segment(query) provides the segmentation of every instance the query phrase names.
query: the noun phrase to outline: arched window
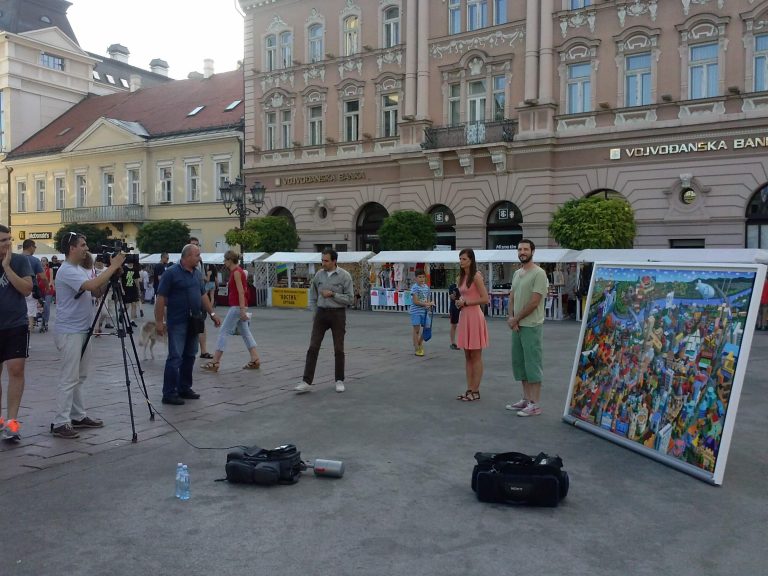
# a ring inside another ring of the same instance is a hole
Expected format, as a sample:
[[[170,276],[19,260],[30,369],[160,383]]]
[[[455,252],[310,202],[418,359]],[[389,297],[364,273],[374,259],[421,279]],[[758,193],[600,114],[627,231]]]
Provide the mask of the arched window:
[[[384,206],[374,202],[365,205],[360,212],[357,221],[356,235],[357,237],[357,250],[364,251],[372,251],[376,252],[380,251],[380,241],[378,233],[379,229],[385,218],[389,216],[388,212]]]
[[[268,35],[265,39],[265,65],[266,71],[272,71],[276,69],[277,65],[277,41],[275,35]]]
[[[280,33],[280,46],[281,68],[290,68],[293,64],[293,37],[292,32],[288,31]]]
[[[344,56],[349,56],[359,52],[359,18],[356,16],[349,16],[343,20],[343,40]]]
[[[487,249],[516,249],[518,241],[523,238],[522,221],[522,213],[516,205],[508,201],[502,201],[493,206],[488,216],[487,223]]]
[[[283,207],[277,207],[272,210],[269,214],[271,216],[282,217],[289,221],[290,225],[295,229],[296,227],[295,220],[291,212],[287,208]]]
[[[400,12],[398,7],[390,7],[384,10],[384,27],[383,31],[384,47],[387,48],[395,46],[400,43]]]
[[[447,206],[439,204],[434,206],[429,212],[435,227],[436,235],[436,244],[439,246],[450,246],[451,251],[456,249],[456,236],[455,225],[456,221],[453,213]]]
[[[323,44],[323,26],[320,24],[314,24],[308,30],[308,58],[310,63],[315,63],[323,60],[324,49]]]
[[[586,197],[598,196],[606,200],[611,199],[616,199],[626,201],[622,194],[614,190],[610,189],[597,189],[587,193]]]
[[[761,188],[757,190],[747,206],[746,217],[746,248],[751,248],[768,249],[768,184],[764,184]]]

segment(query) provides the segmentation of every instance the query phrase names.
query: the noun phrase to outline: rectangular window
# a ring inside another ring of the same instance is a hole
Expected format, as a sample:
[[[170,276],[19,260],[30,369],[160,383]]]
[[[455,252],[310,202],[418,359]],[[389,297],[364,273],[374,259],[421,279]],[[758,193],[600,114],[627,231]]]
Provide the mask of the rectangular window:
[[[323,134],[323,129],[322,106],[314,106],[309,108],[309,145],[314,146],[322,144]]]
[[[198,202],[201,200],[200,179],[200,164],[188,164],[186,167],[186,176],[187,198],[187,202]]]
[[[64,59],[60,57],[50,54],[44,52],[40,54],[40,65],[50,69],[62,71],[64,70]]]
[[[277,137],[277,114],[274,112],[268,112],[266,116],[265,146],[266,150],[272,150],[276,149],[277,145],[276,141]]]
[[[35,181],[36,193],[36,207],[37,211],[45,211],[46,184],[44,179],[39,179]]]
[[[488,7],[487,0],[468,0],[467,5],[467,29],[471,31],[486,27],[488,26]]]
[[[382,136],[387,137],[392,137],[398,135],[398,128],[397,124],[398,120],[398,112],[399,98],[398,94],[388,94],[383,96],[382,102],[383,116]]]
[[[76,207],[80,208],[87,206],[87,180],[86,175],[82,174],[76,175]]]
[[[281,144],[282,148],[288,148],[291,146],[292,136],[292,114],[290,110],[283,110],[281,113]]]
[[[105,172],[103,175],[103,187],[102,191],[103,197],[103,202],[105,206],[110,206],[114,205],[114,174],[110,172]]]
[[[216,182],[215,180],[216,198],[217,200],[221,200],[221,196],[220,189],[225,183],[230,181],[230,160],[225,160],[223,161],[216,161],[215,166]]]
[[[384,39],[384,47],[388,48],[398,45],[400,42],[400,26],[399,7],[391,7],[384,11],[384,27],[383,31]]]
[[[55,201],[57,210],[63,210],[66,205],[65,198],[66,200],[66,179],[62,176],[57,176],[55,179]]]
[[[359,51],[358,44],[359,22],[358,18],[355,16],[349,16],[344,21],[343,32],[344,44],[344,55],[349,56],[355,54]]]
[[[487,97],[486,84],[484,80],[474,81],[469,83],[468,104],[468,122],[481,122],[485,121],[486,103]]]
[[[494,25],[503,24],[507,22],[507,0],[494,0]]]
[[[160,167],[159,171],[160,193],[160,203],[171,203],[173,199],[173,174],[172,167],[168,166],[169,167]]]
[[[17,181],[17,211],[21,213],[27,211],[27,186],[25,181]]]
[[[270,35],[265,38],[265,66],[267,72],[275,70],[277,66],[277,53],[276,36]]]
[[[714,43],[690,46],[689,74],[689,99],[705,98],[718,95],[719,74],[718,67],[718,44]]]
[[[320,62],[323,58],[323,27],[319,24],[315,24],[309,28],[308,34],[309,38],[309,61],[312,63]]]
[[[136,168],[127,170],[127,174],[129,197],[129,204],[140,205],[143,203],[141,193],[140,169]]]
[[[344,136],[345,141],[352,142],[359,140],[359,115],[360,111],[359,100],[344,101],[344,116],[343,120]]]
[[[567,109],[569,114],[575,114],[585,112],[591,110],[591,64],[588,63],[568,65],[567,100]]]
[[[461,9],[459,0],[450,0],[449,7],[449,34],[457,34],[462,32],[461,24]]]
[[[460,96],[461,92],[460,88],[460,84],[451,84],[449,87],[448,112],[448,117],[449,125],[455,126],[460,123],[460,109],[461,105]]]
[[[628,56],[626,58],[626,100],[625,105],[628,107],[646,105],[651,104],[651,53],[644,53]]]
[[[494,112],[494,121],[502,121],[505,117],[505,104],[506,82],[506,77],[502,75],[493,77],[493,90]]]
[[[768,90],[768,34],[755,36],[755,49],[754,72],[754,91],[764,91]]]
[[[280,34],[280,51],[282,68],[288,68],[293,66],[292,47],[293,49],[293,38],[292,33],[287,31]]]
[[[569,0],[569,8],[572,10],[576,9],[580,9],[592,5],[592,0]]]

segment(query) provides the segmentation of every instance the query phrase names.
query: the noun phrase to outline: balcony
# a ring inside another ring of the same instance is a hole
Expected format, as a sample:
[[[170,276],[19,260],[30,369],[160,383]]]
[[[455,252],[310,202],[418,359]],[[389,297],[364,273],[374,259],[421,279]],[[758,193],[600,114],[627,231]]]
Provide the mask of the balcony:
[[[130,204],[127,205],[91,206],[87,207],[63,209],[61,212],[61,221],[63,224],[74,223],[102,223],[141,222],[146,220],[144,206],[136,204]]]
[[[449,126],[425,128],[425,138],[421,146],[423,150],[433,150],[447,148],[452,148],[512,141],[517,130],[517,122],[513,120],[504,120],[488,122],[472,122]]]

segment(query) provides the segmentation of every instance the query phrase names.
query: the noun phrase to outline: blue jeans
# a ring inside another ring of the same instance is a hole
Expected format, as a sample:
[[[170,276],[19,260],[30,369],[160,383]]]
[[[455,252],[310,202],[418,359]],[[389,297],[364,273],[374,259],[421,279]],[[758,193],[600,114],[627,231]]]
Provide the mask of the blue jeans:
[[[239,328],[240,334],[246,346],[249,351],[257,346],[257,344],[250,330],[250,323],[248,320],[244,321],[240,321],[240,309],[236,306],[230,307],[220,328],[216,350],[224,352],[228,336],[234,334],[236,328]]]
[[[198,334],[189,333],[186,324],[167,326],[168,338],[168,356],[165,365],[163,387],[163,397],[167,398],[177,396],[181,393],[185,393],[191,390],[192,384],[192,372],[198,348]]]

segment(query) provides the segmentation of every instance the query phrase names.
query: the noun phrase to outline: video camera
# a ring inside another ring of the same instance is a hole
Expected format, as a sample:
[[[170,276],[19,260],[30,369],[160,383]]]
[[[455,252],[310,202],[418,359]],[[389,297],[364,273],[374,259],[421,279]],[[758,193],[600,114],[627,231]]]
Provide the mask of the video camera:
[[[96,261],[103,262],[106,266],[110,266],[111,262],[111,259],[121,252],[126,254],[124,264],[130,264],[139,265],[139,254],[129,253],[134,249],[125,242],[121,240],[115,240],[112,245],[102,245],[97,248]]]

